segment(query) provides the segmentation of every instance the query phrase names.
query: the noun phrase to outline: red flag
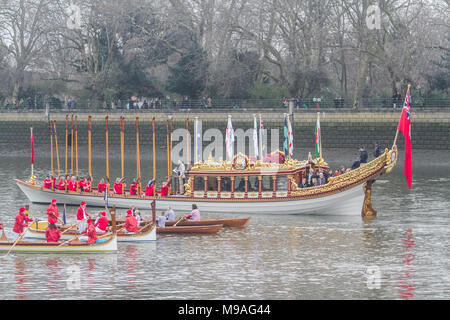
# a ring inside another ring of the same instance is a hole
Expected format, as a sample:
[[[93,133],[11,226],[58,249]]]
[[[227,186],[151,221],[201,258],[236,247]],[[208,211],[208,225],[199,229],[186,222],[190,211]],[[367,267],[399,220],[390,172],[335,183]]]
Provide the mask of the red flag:
[[[31,131],[31,164],[34,164],[35,159],[34,144],[34,138],[32,128]]]
[[[405,159],[404,174],[406,178],[409,189],[411,189],[412,181],[412,171],[411,148],[411,134],[410,111],[410,103],[411,99],[409,85],[407,91],[399,125],[398,126],[398,130],[403,133],[405,140]]]

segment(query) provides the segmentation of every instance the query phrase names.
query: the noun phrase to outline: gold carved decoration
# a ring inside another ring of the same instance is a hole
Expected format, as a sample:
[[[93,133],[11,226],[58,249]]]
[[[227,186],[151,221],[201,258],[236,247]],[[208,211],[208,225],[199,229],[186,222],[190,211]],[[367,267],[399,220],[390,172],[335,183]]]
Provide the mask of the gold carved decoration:
[[[365,195],[361,214],[362,214],[363,217],[372,216],[376,216],[377,212],[372,206],[371,197],[372,187],[374,180],[369,180],[363,185],[363,189],[365,193]]]

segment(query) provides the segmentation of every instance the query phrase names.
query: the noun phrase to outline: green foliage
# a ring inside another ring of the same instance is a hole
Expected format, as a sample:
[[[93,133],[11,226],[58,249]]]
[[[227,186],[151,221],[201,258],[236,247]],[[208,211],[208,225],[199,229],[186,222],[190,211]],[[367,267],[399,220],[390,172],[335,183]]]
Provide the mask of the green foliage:
[[[285,86],[281,86],[276,84],[260,83],[255,83],[253,88],[251,89],[250,94],[250,98],[253,99],[282,99],[282,97],[289,96],[289,91]]]
[[[199,47],[197,47],[183,56],[180,59],[175,66],[169,68],[170,75],[167,81],[167,89],[182,95],[188,96],[192,98],[197,98],[204,89],[206,84],[207,69],[208,65],[206,52]]]

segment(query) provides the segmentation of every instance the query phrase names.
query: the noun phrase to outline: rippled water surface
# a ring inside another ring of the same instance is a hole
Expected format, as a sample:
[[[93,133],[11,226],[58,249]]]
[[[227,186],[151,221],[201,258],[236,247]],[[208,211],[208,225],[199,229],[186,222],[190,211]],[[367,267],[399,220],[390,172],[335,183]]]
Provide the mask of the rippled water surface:
[[[215,235],[190,236],[158,235],[156,243],[120,244],[117,254],[94,255],[30,254],[12,254],[0,260],[0,297],[4,299],[276,299],[450,299],[449,215],[450,185],[449,152],[428,152],[414,151],[413,189],[408,191],[403,175],[403,156],[391,174],[380,177],[374,185],[373,204],[379,215],[374,219],[365,221],[360,217],[252,215],[248,227],[244,229],[224,229]],[[13,181],[13,177],[27,178],[30,172],[28,150],[3,146],[0,150],[0,195],[1,199],[0,220],[5,226],[7,236],[11,236],[13,220],[20,206],[29,202]],[[333,149],[323,155],[334,169],[342,164],[350,166],[355,150]],[[35,176],[42,178],[49,170],[49,159],[41,152],[37,157]],[[93,161],[94,179],[104,174],[104,161],[100,156]],[[144,179],[151,175],[150,157],[143,152],[141,163]],[[44,219],[46,206],[31,204],[30,216]],[[120,159],[111,156],[111,177],[120,173]],[[78,290],[70,272],[74,268],[80,270],[81,278]],[[87,173],[87,159],[80,157],[80,176]],[[127,163],[127,176],[132,176],[135,165],[132,158]],[[75,207],[68,207],[68,221],[75,221]],[[162,175],[166,174],[165,160],[161,157],[158,172]],[[244,212],[230,212],[229,217],[247,217]],[[202,212],[202,217],[217,217],[212,213]],[[298,158],[304,158],[305,150],[299,150]],[[380,275],[381,282],[372,279],[375,275]],[[143,211],[144,217],[150,217],[150,211]],[[96,213],[98,209],[90,208],[87,212]]]

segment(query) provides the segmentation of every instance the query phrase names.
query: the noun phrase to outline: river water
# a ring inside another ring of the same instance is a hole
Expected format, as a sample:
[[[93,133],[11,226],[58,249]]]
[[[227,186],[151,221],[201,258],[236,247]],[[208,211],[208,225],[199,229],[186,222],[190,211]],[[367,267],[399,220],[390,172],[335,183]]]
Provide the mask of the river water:
[[[1,259],[0,298],[5,299],[330,299],[450,299],[449,211],[450,187],[450,152],[413,150],[413,189],[408,191],[403,174],[403,151],[393,172],[378,179],[373,188],[373,206],[379,213],[373,220],[365,220],[360,217],[252,215],[248,227],[244,229],[224,229],[215,235],[157,235],[157,242],[138,244],[119,244],[118,253],[101,255],[29,254],[12,254]],[[28,148],[3,146],[0,150],[0,193],[1,197],[0,218],[10,238],[14,218],[20,206],[29,202],[13,182],[12,178],[28,178],[30,174]],[[324,157],[333,169],[343,164],[350,166],[356,150],[333,149],[324,151]],[[50,160],[41,153],[36,156],[35,175],[42,179],[48,173]],[[100,155],[93,163],[94,180],[104,174],[104,160]],[[144,153],[141,168],[145,181],[151,174],[150,155]],[[45,206],[31,204],[29,216],[45,219]],[[120,159],[111,155],[111,178],[120,173]],[[158,175],[166,175],[165,159],[160,155],[158,163]],[[135,165],[131,154],[127,162],[127,176],[133,176]],[[76,207],[67,207],[68,223],[75,220]],[[80,157],[80,175],[87,174],[87,159]],[[230,212],[228,217],[246,217],[245,212]],[[297,150],[299,158],[305,158],[306,150]],[[216,217],[213,213],[202,212],[202,217]],[[150,211],[142,211],[144,218],[150,218]],[[98,209],[88,208],[88,212],[96,214]],[[119,210],[119,218],[125,213]],[[61,162],[62,171],[65,164]]]

